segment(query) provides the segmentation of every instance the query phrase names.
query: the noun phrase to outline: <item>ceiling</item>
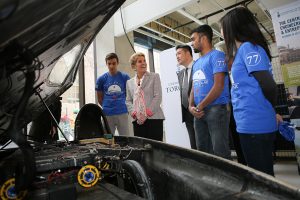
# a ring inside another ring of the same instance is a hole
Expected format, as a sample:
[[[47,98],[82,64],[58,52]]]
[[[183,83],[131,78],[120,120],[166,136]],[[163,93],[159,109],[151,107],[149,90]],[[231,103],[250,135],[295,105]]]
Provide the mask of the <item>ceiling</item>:
[[[180,9],[150,22],[135,30],[141,32],[149,37],[158,38],[158,37],[165,41],[169,41],[175,45],[190,42],[189,38],[191,30],[203,23],[211,25],[214,31],[214,43],[220,42],[220,34],[219,21],[222,16],[230,10],[238,6],[245,6],[254,14],[262,31],[269,43],[275,42],[274,30],[268,9],[279,6],[293,0],[284,1],[258,0],[200,0]],[[138,0],[127,0],[123,6],[127,6]]]

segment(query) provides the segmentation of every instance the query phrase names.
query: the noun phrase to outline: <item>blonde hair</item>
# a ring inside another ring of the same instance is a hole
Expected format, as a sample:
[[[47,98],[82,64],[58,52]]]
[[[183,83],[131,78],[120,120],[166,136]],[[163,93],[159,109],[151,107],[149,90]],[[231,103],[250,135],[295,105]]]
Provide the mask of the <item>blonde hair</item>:
[[[138,57],[144,57],[145,59],[145,54],[144,54],[140,52],[136,52],[138,53],[134,53],[130,58],[129,61],[132,68],[135,69],[135,67]]]

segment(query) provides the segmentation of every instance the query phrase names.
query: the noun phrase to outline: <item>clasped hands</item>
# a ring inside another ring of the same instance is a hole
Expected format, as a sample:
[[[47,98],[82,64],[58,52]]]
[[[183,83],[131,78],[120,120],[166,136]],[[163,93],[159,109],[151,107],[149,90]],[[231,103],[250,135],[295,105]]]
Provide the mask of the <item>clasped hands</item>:
[[[203,109],[200,105],[199,103],[199,105],[195,107],[196,106],[189,106],[189,111],[195,118],[199,119],[203,117],[205,113],[204,113]]]
[[[153,113],[150,109],[146,108],[146,113],[147,117],[149,117],[153,116]],[[137,112],[135,111],[134,110],[131,114],[131,117],[134,119],[138,118],[136,116]]]

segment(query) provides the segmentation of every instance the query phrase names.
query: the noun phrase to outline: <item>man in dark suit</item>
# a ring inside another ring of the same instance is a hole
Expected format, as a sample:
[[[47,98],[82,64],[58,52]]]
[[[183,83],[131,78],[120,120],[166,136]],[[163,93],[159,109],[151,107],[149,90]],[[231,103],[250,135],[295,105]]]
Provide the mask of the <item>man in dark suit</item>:
[[[181,90],[180,89],[181,102],[182,118],[182,122],[185,122],[188,131],[191,147],[193,149],[197,149],[196,146],[195,134],[194,125],[194,116],[189,112],[188,107],[189,103],[188,102],[188,98],[190,94],[192,83],[192,76],[191,78],[193,62],[194,63],[192,55],[192,50],[190,46],[188,45],[178,45],[176,48],[176,57],[179,65],[181,65],[185,67],[185,69],[183,69],[177,74],[178,76],[179,83]]]

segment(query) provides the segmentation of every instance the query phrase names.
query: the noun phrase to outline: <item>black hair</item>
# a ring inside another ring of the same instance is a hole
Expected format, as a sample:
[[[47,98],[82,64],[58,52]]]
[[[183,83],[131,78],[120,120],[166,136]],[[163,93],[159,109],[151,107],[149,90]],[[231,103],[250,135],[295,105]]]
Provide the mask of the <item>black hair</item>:
[[[210,43],[212,43],[213,32],[211,27],[209,25],[205,24],[206,25],[202,25],[192,30],[191,33],[192,34],[196,32],[199,33],[201,33],[207,37]]]
[[[117,54],[113,53],[110,53],[106,55],[105,60],[107,64],[107,61],[112,59],[116,59],[119,64],[119,60]]]
[[[192,53],[192,48],[188,45],[177,45],[176,48],[176,50],[181,49],[183,49],[189,52],[191,56],[193,56]]]
[[[238,7],[230,11],[222,17],[220,21],[223,32],[226,47],[227,51],[227,60],[232,59],[237,50],[237,47],[235,41],[242,42],[251,42],[252,44],[261,46],[266,52],[271,61],[271,56],[267,41],[260,30],[256,21],[252,13],[246,8],[242,7]]]

